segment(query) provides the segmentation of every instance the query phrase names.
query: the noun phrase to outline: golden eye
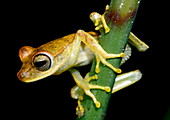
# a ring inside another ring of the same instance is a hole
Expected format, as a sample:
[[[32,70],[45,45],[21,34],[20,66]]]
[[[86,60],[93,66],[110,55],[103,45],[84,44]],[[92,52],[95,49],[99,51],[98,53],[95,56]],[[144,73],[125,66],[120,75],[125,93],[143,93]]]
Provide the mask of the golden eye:
[[[48,70],[51,66],[51,61],[50,57],[46,56],[48,55],[42,54],[38,54],[34,57],[33,62],[33,63],[37,70],[44,71]]]

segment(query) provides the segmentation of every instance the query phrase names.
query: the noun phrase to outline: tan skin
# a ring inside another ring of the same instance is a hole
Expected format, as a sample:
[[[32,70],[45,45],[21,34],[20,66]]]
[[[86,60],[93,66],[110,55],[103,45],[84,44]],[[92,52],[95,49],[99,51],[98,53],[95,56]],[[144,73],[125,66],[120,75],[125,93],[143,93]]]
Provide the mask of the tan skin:
[[[100,71],[99,66],[100,61],[115,71],[115,72],[119,73],[122,71],[118,68],[116,68],[106,61],[107,58],[111,58],[124,57],[125,55],[124,53],[116,54],[110,54],[106,53],[98,43],[96,39],[94,39],[98,37],[98,34],[94,32],[88,32],[90,33],[85,32],[82,30],[78,30],[76,34],[71,34],[62,38],[52,41],[41,46],[37,48],[33,48],[29,46],[22,47],[19,52],[19,54],[20,58],[23,63],[23,64],[20,71],[19,71],[17,75],[20,80],[24,82],[31,82],[36,81],[51,75],[56,75],[60,74],[69,69],[73,76],[75,81],[79,87],[83,89],[85,93],[91,97],[98,108],[100,107],[100,103],[96,100],[95,96],[90,92],[90,89],[101,89],[106,91],[109,92],[111,91],[110,87],[106,86],[91,85],[89,83],[90,80],[95,78],[97,77],[86,77],[88,78],[88,82],[86,81],[81,80],[77,79],[76,71],[69,68],[72,68],[76,66],[80,66],[88,64],[91,62],[95,55],[97,60],[96,71],[97,74]]]
[[[99,101],[97,101],[96,97],[91,93],[90,89],[101,89],[106,91],[110,93],[111,89],[109,86],[105,86],[95,85],[89,84],[90,80],[94,79],[98,79],[97,76],[98,75],[90,76],[87,74],[84,79],[77,70],[72,67],[77,67],[86,65],[91,63],[96,56],[96,65],[95,72],[98,73],[100,72],[99,65],[100,62],[107,66],[117,73],[121,73],[121,69],[116,68],[106,61],[106,59],[111,58],[124,57],[125,55],[124,53],[116,54],[110,54],[104,51],[102,47],[98,43],[99,38],[99,34],[92,32],[86,32],[82,30],[78,30],[77,32],[55,40],[49,42],[37,48],[34,48],[30,46],[25,46],[21,48],[19,52],[19,56],[23,64],[20,70],[17,74],[19,80],[27,83],[36,81],[42,79],[51,75],[58,75],[66,71],[70,71],[77,85],[71,89],[71,96],[76,99],[78,99],[78,106],[76,109],[77,114],[81,117],[84,113],[84,110],[80,103],[83,99],[83,95],[84,93],[92,98],[97,108],[101,106]],[[104,19],[104,15],[106,12],[102,15],[93,12],[90,16],[91,20],[95,23],[96,29],[98,30],[103,27],[104,27],[106,34],[110,31]],[[142,42],[136,37],[132,37],[132,43],[141,43],[137,47],[141,48],[141,45],[146,45]],[[135,71],[131,74],[135,75],[140,71]],[[112,91],[116,91],[122,89],[118,88]],[[129,79],[135,79],[133,77]],[[126,77],[129,73],[125,75]],[[123,88],[126,87],[126,84]],[[121,82],[118,83],[121,84]],[[135,82],[131,83],[132,84]]]

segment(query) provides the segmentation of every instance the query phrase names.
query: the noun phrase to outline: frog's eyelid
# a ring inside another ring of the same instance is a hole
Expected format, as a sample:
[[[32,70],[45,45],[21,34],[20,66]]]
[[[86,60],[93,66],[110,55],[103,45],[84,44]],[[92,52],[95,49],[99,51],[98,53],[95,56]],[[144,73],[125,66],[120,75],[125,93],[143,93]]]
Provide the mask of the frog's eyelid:
[[[35,49],[36,48],[34,48],[30,46],[25,46],[21,48],[20,48],[19,52],[19,56],[22,62],[25,62],[23,61],[27,60],[28,56],[30,56]]]

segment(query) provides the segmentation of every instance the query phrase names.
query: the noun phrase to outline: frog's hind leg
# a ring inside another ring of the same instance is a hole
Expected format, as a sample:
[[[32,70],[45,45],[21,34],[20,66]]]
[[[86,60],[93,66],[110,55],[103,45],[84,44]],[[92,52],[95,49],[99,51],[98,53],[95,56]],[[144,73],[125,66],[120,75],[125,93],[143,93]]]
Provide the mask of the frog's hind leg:
[[[128,41],[129,43],[136,47],[138,51],[143,52],[145,51],[150,47],[142,41],[136,36],[131,32],[130,33]]]
[[[135,83],[141,79],[142,77],[142,73],[138,70],[134,70],[136,71],[127,72],[129,73],[124,73],[120,75],[119,75],[116,77],[114,86],[112,90],[112,93],[114,93],[118,91],[131,85]]]
[[[109,7],[109,5],[106,5],[105,11],[103,15],[101,15],[101,21],[105,30],[105,33],[107,33],[111,30],[110,29],[107,25],[106,21],[105,20],[105,14],[108,13]]]
[[[108,33],[110,30],[110,28],[108,27],[104,17],[106,16],[104,15],[108,12],[109,6],[108,4],[105,9],[105,10],[104,14],[100,15],[100,14],[96,12],[92,12],[90,15],[90,19],[93,21],[95,26],[96,26],[95,30],[98,30],[103,27],[105,29],[105,33]]]
[[[90,15],[90,18],[93,22],[96,27],[95,30],[101,30],[99,29],[104,28],[106,34],[107,33],[111,30],[110,29],[107,24],[105,18],[105,14],[108,12],[109,6],[108,4],[105,9],[105,11],[103,15],[100,15],[100,14],[96,12],[92,12]],[[142,41],[131,32],[130,33],[129,37],[128,42],[134,46],[139,50],[137,51],[143,52],[145,51],[150,47]]]

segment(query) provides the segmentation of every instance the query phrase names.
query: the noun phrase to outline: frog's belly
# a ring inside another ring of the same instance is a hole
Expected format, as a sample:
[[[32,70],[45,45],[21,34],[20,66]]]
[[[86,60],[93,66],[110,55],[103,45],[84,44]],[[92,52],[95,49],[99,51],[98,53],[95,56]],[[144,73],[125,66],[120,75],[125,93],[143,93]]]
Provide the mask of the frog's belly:
[[[84,66],[90,64],[94,58],[95,55],[94,54],[87,45],[81,44],[81,46],[79,52],[78,57],[74,65],[72,66],[75,67]]]

